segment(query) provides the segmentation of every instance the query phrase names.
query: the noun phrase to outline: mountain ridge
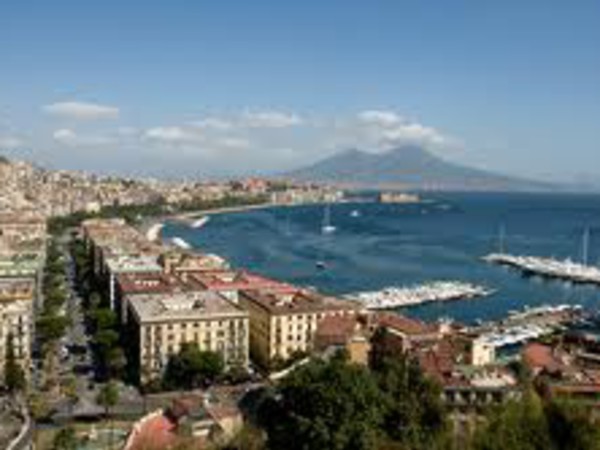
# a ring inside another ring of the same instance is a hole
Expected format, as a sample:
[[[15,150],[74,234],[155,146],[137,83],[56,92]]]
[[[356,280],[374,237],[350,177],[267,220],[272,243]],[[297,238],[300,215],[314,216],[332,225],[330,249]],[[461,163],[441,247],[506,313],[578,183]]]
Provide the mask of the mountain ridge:
[[[381,188],[386,187],[418,190],[479,191],[541,191],[560,190],[560,186],[556,184],[511,176],[471,167],[446,160],[418,146],[405,145],[380,153],[368,152],[354,148],[347,149],[309,165],[286,173],[285,177],[300,181],[325,182],[340,185],[367,188]]]

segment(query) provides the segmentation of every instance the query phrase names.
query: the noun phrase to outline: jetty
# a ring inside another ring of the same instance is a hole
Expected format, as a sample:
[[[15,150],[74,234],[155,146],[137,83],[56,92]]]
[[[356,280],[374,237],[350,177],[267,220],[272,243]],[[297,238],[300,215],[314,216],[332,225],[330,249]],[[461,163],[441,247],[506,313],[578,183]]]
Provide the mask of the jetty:
[[[412,287],[388,287],[377,291],[361,292],[347,295],[346,298],[358,301],[368,309],[389,309],[416,305],[429,302],[437,302],[467,299],[491,295],[494,291],[490,289],[470,283],[455,281],[436,281],[434,282]]]
[[[583,315],[583,309],[581,305],[573,304],[560,304],[558,305],[545,305],[534,307],[526,307],[521,311],[511,311],[506,319],[495,322],[483,323],[468,330],[477,336],[480,341],[497,349],[520,345],[532,340],[548,335],[565,328],[581,319]]]
[[[563,260],[558,260],[553,258],[532,256],[518,256],[505,253],[493,253],[483,257],[483,260],[490,263],[502,265],[517,269],[527,275],[535,275],[547,278],[561,279],[577,283],[582,283],[600,285],[600,268],[597,267],[575,262],[569,259]]]

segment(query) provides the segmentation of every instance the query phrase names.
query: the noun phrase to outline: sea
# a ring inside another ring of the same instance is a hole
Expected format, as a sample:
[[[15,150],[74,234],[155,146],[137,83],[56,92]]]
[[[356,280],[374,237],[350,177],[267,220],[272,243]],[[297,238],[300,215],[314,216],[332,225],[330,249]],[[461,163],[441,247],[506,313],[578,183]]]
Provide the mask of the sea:
[[[584,256],[584,235],[588,232],[587,260],[589,264],[600,264],[600,195],[570,194],[424,194],[422,204],[381,204],[367,198],[354,202],[325,205],[308,205],[273,208],[215,215],[199,230],[178,222],[168,222],[163,229],[163,238],[182,238],[196,249],[221,255],[229,260],[234,267],[243,268],[297,285],[314,287],[329,294],[340,295],[395,286],[411,286],[438,280],[451,280],[472,282],[496,290],[492,296],[473,299],[423,304],[400,309],[401,313],[427,320],[450,318],[467,324],[504,318],[510,311],[546,304],[577,304],[594,311],[600,307],[600,287],[524,276],[516,270],[486,263],[480,258],[501,248],[512,254],[544,256],[581,261]],[[326,208],[330,208],[330,221],[337,231],[324,235],[321,230]],[[325,269],[317,267],[319,260],[324,263]]]

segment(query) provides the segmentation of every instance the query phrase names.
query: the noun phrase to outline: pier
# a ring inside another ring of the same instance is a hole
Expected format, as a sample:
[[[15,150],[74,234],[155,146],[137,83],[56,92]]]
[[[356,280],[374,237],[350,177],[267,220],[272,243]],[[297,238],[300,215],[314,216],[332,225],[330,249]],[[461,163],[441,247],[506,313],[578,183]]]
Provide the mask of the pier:
[[[504,253],[492,253],[482,259],[487,262],[515,268],[528,275],[536,275],[547,278],[560,279],[570,281],[576,283],[582,283],[600,285],[600,268],[597,267],[575,262],[569,259],[563,260],[557,260],[552,258],[531,256],[517,256]]]
[[[497,322],[483,323],[468,330],[477,335],[479,340],[497,349],[523,344],[529,341],[551,334],[568,326],[581,319],[583,315],[583,308],[579,305],[562,304],[560,305],[546,305],[530,308],[526,306],[524,310],[511,312],[508,317]]]
[[[474,284],[456,281],[439,281],[413,287],[390,287],[377,291],[364,292],[348,295],[347,298],[358,301],[364,305],[367,309],[390,309],[400,307],[411,306],[429,302],[435,302],[456,300],[473,298],[491,295],[494,291]]]

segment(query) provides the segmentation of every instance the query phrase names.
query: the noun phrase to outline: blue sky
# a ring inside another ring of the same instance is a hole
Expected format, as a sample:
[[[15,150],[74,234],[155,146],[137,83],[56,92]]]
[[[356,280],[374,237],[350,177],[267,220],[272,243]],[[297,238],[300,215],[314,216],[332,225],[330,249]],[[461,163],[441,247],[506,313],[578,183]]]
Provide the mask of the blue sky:
[[[600,1],[577,0],[573,2],[544,0],[464,1],[368,0],[288,1],[179,0],[159,1],[13,1],[0,3],[0,145],[5,153],[32,159],[51,166],[113,172],[185,176],[284,170],[350,146],[376,151],[404,143],[420,143],[446,158],[515,174],[558,179],[600,175]]]

